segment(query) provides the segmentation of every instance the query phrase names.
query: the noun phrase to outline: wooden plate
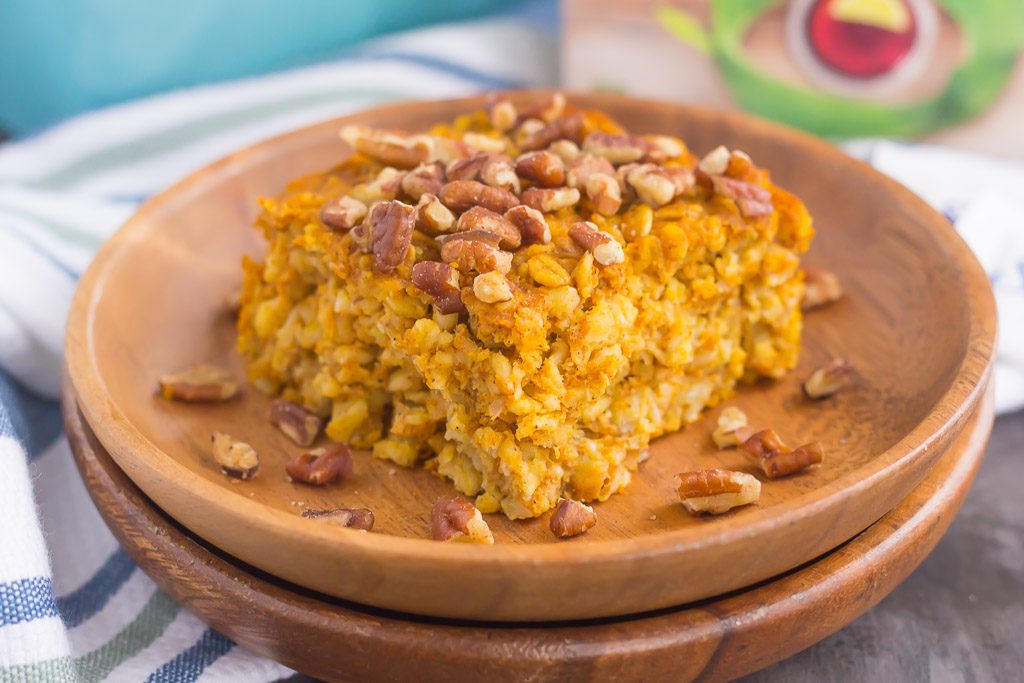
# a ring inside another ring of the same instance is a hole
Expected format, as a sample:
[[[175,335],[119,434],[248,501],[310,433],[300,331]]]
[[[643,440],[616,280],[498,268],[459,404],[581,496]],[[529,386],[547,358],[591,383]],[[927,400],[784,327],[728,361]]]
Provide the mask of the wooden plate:
[[[773,426],[790,443],[821,440],[828,454],[825,466],[765,486],[760,504],[713,519],[692,519],[675,502],[673,474],[702,466],[748,467],[737,452],[716,452],[708,441],[712,418],[659,441],[629,490],[598,506],[599,525],[584,537],[553,543],[545,518],[518,524],[490,515],[498,544],[490,548],[427,541],[429,505],[451,486],[422,470],[404,471],[361,454],[353,480],[321,491],[286,482],[282,465],[296,450],[266,422],[267,399],[254,390],[227,404],[207,407],[172,404],[153,397],[155,379],[163,372],[207,359],[243,371],[233,348],[233,327],[222,302],[239,283],[239,256],[261,247],[251,225],[258,196],[277,193],[291,177],[333,165],[347,153],[335,132],[348,121],[415,130],[481,105],[482,98],[394,105],[308,128],[254,146],[204,169],[146,203],[100,252],[79,283],[68,324],[67,363],[84,415],[111,456],[152,500],[197,535],[249,564],[302,586],[372,605],[427,615],[496,620],[546,620],[627,614],[674,605],[747,586],[810,560],[853,536],[895,506],[918,483],[973,412],[990,374],[994,333],[993,302],[986,275],[947,221],[902,187],[821,141],[751,118],[607,95],[572,96],[575,105],[603,108],[635,131],[679,133],[700,153],[720,143],[746,150],[807,202],[820,231],[807,262],[837,270],[849,294],[840,304],[808,316],[802,365],[784,381],[748,388],[736,399],[756,424]],[[254,444],[264,455],[264,472],[251,483],[233,483],[218,472],[207,453],[211,431],[224,430]],[[798,385],[807,374],[835,354],[852,359],[860,371],[856,389],[814,405],[802,399]],[[312,523],[298,516],[302,507],[366,506],[377,513],[376,533],[363,534]]]
[[[991,391],[967,426],[927,476],[895,509],[854,539],[820,559],[756,587],[716,599],[632,618],[526,626],[417,618],[356,606],[292,586],[243,564],[197,539],[152,504],[112,461],[81,418],[69,389],[64,394],[65,421],[75,458],[98,509],[129,554],[164,591],[217,630],[250,649],[310,675],[332,680],[462,681],[471,670],[477,679],[498,681],[645,680],[731,680],[790,656],[843,627],[887,595],[915,569],[945,532],[957,512],[980,463],[993,422]]]

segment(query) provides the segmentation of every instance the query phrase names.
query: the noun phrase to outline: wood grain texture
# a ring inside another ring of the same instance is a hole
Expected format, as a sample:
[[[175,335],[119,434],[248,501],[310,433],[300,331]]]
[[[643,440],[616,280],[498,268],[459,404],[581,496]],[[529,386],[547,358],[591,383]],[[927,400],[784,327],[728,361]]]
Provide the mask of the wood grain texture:
[[[912,572],[938,541],[955,515],[979,466],[993,419],[990,395],[945,455],[902,503],[866,531],[822,558],[751,589],[699,603],[630,618],[541,625],[482,623],[420,618],[361,607],[294,587],[245,565],[202,542],[154,506],[114,463],[85,423],[66,384],[63,399],[66,428],[75,458],[94,502],[117,538],[140,567],[168,594],[213,627],[253,651],[275,659],[306,674],[330,680],[462,680],[470,671],[478,680],[727,680],[754,671],[802,650],[869,609]]]
[[[115,460],[150,497],[200,537],[261,569],[313,589],[387,608],[439,616],[496,620],[544,620],[629,614],[707,597],[764,580],[832,549],[890,510],[925,474],[974,411],[991,371],[995,313],[986,276],[950,224],[907,190],[821,141],[742,116],[609,96],[571,97],[577,105],[603,108],[635,131],[679,133],[700,153],[720,143],[747,150],[783,186],[802,196],[815,216],[819,234],[806,262],[839,272],[849,295],[837,305],[808,315],[801,366],[785,380],[746,388],[735,401],[757,425],[773,426],[791,445],[820,439],[828,452],[825,466],[765,485],[760,503],[715,519],[691,518],[675,503],[674,475],[681,470],[712,466],[749,469],[739,452],[714,450],[708,438],[718,412],[677,434],[658,440],[629,490],[598,506],[599,525],[584,537],[558,543],[549,536],[546,518],[515,523],[489,515],[498,544],[490,548],[427,542],[429,505],[451,485],[422,470],[406,471],[358,454],[356,476],[341,486],[314,490],[286,481],[282,465],[296,450],[266,422],[267,398],[250,389],[237,402],[203,407],[172,404],[153,398],[154,381],[160,373],[204,360],[224,364],[242,375],[223,298],[239,283],[238,257],[260,249],[251,225],[258,195],[277,193],[291,177],[329,166],[346,155],[336,132],[344,120],[417,129],[480,105],[479,99],[398,104],[309,128],[255,146],[209,167],[148,202],[101,251],[79,285],[68,324],[68,368],[86,418]],[[251,483],[234,483],[218,473],[207,452],[212,430],[226,431],[255,445],[263,453],[264,472]],[[859,369],[855,388],[819,404],[803,400],[798,385],[811,370],[834,355],[849,357]],[[359,534],[311,523],[297,516],[302,507],[370,507],[379,521],[374,534]]]

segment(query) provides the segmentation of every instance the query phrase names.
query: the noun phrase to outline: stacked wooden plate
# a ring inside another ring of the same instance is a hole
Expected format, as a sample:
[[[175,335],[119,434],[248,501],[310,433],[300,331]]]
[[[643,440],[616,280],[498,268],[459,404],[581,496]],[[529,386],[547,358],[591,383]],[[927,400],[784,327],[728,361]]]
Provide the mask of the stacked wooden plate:
[[[565,673],[562,664],[585,663],[590,673],[660,673],[668,651],[680,678],[699,673],[727,676],[764,665],[834,631],[889,591],[938,541],[969,482],[991,425],[991,410],[981,405],[991,373],[995,323],[992,296],[984,272],[947,221],[905,189],[822,142],[761,121],[663,103],[589,94],[570,98],[575,105],[602,108],[634,131],[679,134],[699,153],[721,144],[743,149],[809,205],[819,231],[806,262],[838,272],[848,294],[841,303],[807,316],[801,366],[783,381],[745,388],[735,401],[757,425],[770,425],[790,441],[820,440],[828,453],[825,465],[765,486],[759,505],[709,519],[689,517],[676,502],[672,476],[681,470],[711,466],[747,468],[739,453],[714,450],[707,419],[657,442],[629,490],[598,506],[600,524],[588,534],[564,543],[552,540],[545,521],[513,522],[492,515],[496,546],[443,545],[429,540],[429,505],[450,486],[427,472],[402,470],[358,454],[356,475],[338,488],[312,489],[288,482],[282,468],[293,449],[266,421],[268,399],[251,389],[239,400],[208,407],[173,404],[153,398],[155,378],[168,370],[208,360],[242,373],[226,298],[239,285],[241,254],[259,254],[260,243],[251,228],[260,195],[276,195],[291,178],[333,165],[347,153],[335,132],[349,121],[415,130],[481,105],[482,98],[396,105],[315,126],[252,147],[199,172],[147,203],[101,251],[81,281],[69,320],[65,412],[77,457],[102,511],[128,549],[165,589],[240,642],[318,676],[363,678],[415,671],[419,677],[447,677],[455,665],[490,665],[498,677]],[[721,633],[735,633],[745,611],[777,604],[792,617],[798,613],[786,592],[814,590],[828,616],[760,632],[766,648],[720,662]],[[230,432],[257,446],[263,457],[263,475],[238,484],[220,474],[207,453],[213,430]],[[798,385],[810,371],[834,356],[847,357],[858,367],[855,387],[821,403],[803,399]],[[370,535],[312,523],[298,515],[304,507],[370,507],[378,520]],[[395,662],[391,656],[418,654],[402,647],[421,637],[435,643],[438,661]],[[253,611],[229,607],[241,585],[252,595]],[[313,630],[334,644],[312,657]],[[281,625],[304,629],[305,651]],[[873,592],[850,588],[873,575]],[[456,620],[439,622],[373,610]],[[198,561],[182,565],[183,552]]]

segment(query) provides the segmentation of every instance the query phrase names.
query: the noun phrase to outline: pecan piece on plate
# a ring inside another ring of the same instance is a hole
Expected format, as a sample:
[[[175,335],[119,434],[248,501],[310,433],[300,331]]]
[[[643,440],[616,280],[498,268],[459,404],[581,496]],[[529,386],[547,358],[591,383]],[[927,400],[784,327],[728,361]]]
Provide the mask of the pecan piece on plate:
[[[269,416],[270,422],[289,438],[298,445],[307,447],[314,442],[324,422],[321,417],[299,405],[293,402],[278,398],[271,403]]]
[[[549,145],[548,150],[558,156],[567,166],[572,163],[580,156],[581,152],[579,146],[571,140],[561,139],[563,140],[557,140]]]
[[[244,480],[252,479],[258,472],[260,465],[258,454],[253,447],[222,432],[214,432],[211,439],[212,443],[212,452],[214,460],[224,474],[231,477]]]
[[[616,172],[615,168],[607,159],[591,154],[581,154],[570,164],[566,176],[566,185],[580,189],[584,189],[590,177],[595,174],[601,174],[614,176]]]
[[[448,182],[440,191],[439,198],[445,205],[453,211],[460,214],[475,206],[482,206],[497,213],[502,213],[521,203],[515,194],[504,189],[490,186],[480,182],[459,180]]]
[[[519,146],[524,151],[532,151],[547,148],[557,140],[566,139],[578,144],[581,140],[583,125],[583,118],[580,111],[572,114],[560,116],[549,123],[524,135]],[[526,127],[525,121],[521,126],[521,130]]]
[[[492,153],[499,154],[505,151],[507,144],[506,140],[501,137],[492,137],[486,134],[471,132],[466,132],[463,137],[463,142],[471,147],[486,153]]]
[[[601,173],[590,174],[586,183],[585,190],[597,213],[608,216],[616,214],[622,204],[621,189],[617,180],[613,175]]]
[[[562,498],[558,502],[549,522],[549,528],[556,537],[564,539],[580,535],[584,533],[595,525],[597,521],[597,515],[592,506],[573,499]]]
[[[524,191],[521,197],[522,203],[533,208],[546,213],[555,211],[576,205],[580,199],[580,193],[578,189],[565,187],[553,188],[544,188],[534,187]]]
[[[415,264],[412,269],[411,277],[413,284],[432,298],[437,311],[443,314],[460,313],[466,310],[461,298],[461,291],[458,271],[445,263],[430,261],[424,261]]]
[[[716,446],[721,449],[737,446],[745,441],[754,434],[754,429],[749,426],[746,414],[738,408],[730,406],[723,409],[718,419],[716,428],[712,434],[712,438]]]
[[[374,512],[365,508],[338,508],[336,509],[305,509],[300,513],[303,518],[318,520],[328,524],[365,531],[372,530],[375,520]]]
[[[851,374],[853,370],[853,365],[850,361],[840,358],[835,358],[826,365],[815,370],[802,385],[804,393],[809,399],[820,400],[833,395],[851,383]]]
[[[526,205],[519,205],[505,212],[504,217],[512,223],[519,231],[522,241],[527,244],[538,243],[549,243],[551,239],[551,232],[546,220],[541,212]]]
[[[805,268],[805,290],[801,304],[801,308],[806,311],[825,306],[838,300],[843,297],[843,288],[837,276],[833,273],[823,269]]]
[[[728,168],[730,160],[731,154],[728,148],[723,145],[719,145],[702,158],[698,164],[698,169],[706,174],[711,176],[724,174]]]
[[[473,292],[477,299],[485,303],[499,303],[511,300],[513,296],[509,281],[504,275],[496,271],[492,271],[479,274],[473,280]]]
[[[418,200],[425,194],[436,195],[445,181],[444,169],[439,162],[421,164],[404,175],[401,181],[402,191],[414,199]]]
[[[476,153],[465,158],[457,159],[450,163],[446,169],[446,177],[449,182],[461,180],[469,181],[477,179],[485,162],[489,159],[490,155],[485,153]]]
[[[621,263],[625,260],[623,247],[612,235],[599,229],[595,224],[589,221],[579,221],[572,224],[569,228],[568,234],[576,244],[592,253],[595,261],[606,266]]]
[[[540,151],[526,152],[518,157],[515,162],[515,172],[520,177],[546,187],[556,187],[562,185],[565,179],[565,166],[561,158],[551,151],[542,150]]]
[[[516,107],[507,97],[493,97],[486,103],[485,108],[492,128],[499,132],[504,133],[512,129],[515,125],[519,117]]]
[[[822,445],[818,442],[811,442],[792,451],[784,445],[777,433],[769,428],[756,433],[741,444],[743,450],[755,458],[768,478],[773,479],[800,472],[810,466],[822,462],[824,454]]]
[[[342,444],[336,444],[326,448],[318,448],[298,455],[290,460],[286,465],[286,472],[294,481],[317,486],[326,485],[350,476],[354,467],[353,457],[348,447]]]
[[[366,216],[367,208],[364,203],[351,196],[345,196],[326,202],[320,213],[320,219],[328,228],[345,231],[353,228]]]
[[[429,160],[434,151],[434,140],[427,135],[412,135],[373,129],[359,125],[350,125],[343,128],[340,133],[341,138],[351,147],[361,153],[379,160],[386,164],[400,168],[413,168]]]
[[[416,228],[428,235],[436,236],[451,231],[456,222],[455,215],[434,194],[426,193],[420,196],[416,209]]]
[[[649,205],[656,208],[664,205],[671,201],[676,194],[677,184],[665,169],[657,165],[648,163],[639,165],[631,169],[626,176],[628,184],[634,189],[640,200]]]
[[[554,121],[564,113],[566,102],[564,95],[558,91],[548,96],[543,98],[524,108],[518,117],[520,121],[531,119],[538,119],[546,123]]]
[[[229,400],[239,393],[239,383],[225,370],[209,364],[199,364],[177,372],[165,374],[159,378],[159,387],[161,395],[167,399],[188,402],[213,402]]]
[[[479,172],[480,179],[487,185],[517,194],[522,190],[520,180],[516,173],[514,163],[511,158],[504,154],[491,154],[483,163]]]
[[[712,180],[715,192],[733,199],[744,217],[751,218],[772,214],[773,209],[771,194],[767,189],[756,184],[720,175],[712,176]]]
[[[514,249],[521,245],[522,239],[519,229],[513,222],[501,215],[481,206],[477,206],[469,209],[458,218],[456,228],[458,232],[477,230],[489,232],[497,236],[501,247],[508,249]]]
[[[476,230],[446,235],[441,248],[441,258],[446,263],[454,263],[460,272],[476,272],[480,273],[492,271],[508,273],[511,268],[512,253],[498,249],[498,237],[492,233]]]
[[[761,489],[761,482],[752,475],[734,471],[718,469],[707,469],[698,471],[690,471],[679,474],[680,481],[678,492],[681,503],[691,514],[721,514],[735,507],[746,505],[758,500]]]
[[[639,139],[627,134],[615,134],[600,132],[592,132],[583,142],[583,151],[606,159],[613,164],[617,165],[639,161],[646,154],[646,147]]]
[[[468,542],[486,544],[494,544],[493,535],[478,509],[471,503],[465,499],[446,497],[441,497],[435,503],[430,512],[432,539],[441,541]]]
[[[373,206],[363,225],[368,224],[374,257],[373,267],[377,272],[390,273],[404,260],[410,246],[416,218],[416,208],[398,200],[379,202]]]

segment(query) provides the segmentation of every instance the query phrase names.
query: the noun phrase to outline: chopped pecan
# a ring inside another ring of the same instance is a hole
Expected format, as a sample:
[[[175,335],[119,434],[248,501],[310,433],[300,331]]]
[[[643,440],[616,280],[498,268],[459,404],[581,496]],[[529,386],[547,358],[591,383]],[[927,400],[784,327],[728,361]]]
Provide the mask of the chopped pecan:
[[[500,250],[493,234],[480,231],[468,231],[447,236],[441,247],[441,258],[447,263],[455,263],[457,268],[462,272],[481,272],[497,271],[501,273],[508,273],[511,268],[512,253]]]
[[[414,264],[411,273],[411,279],[414,285],[432,298],[436,309],[443,314],[460,313],[466,310],[461,298],[461,292],[459,272],[444,262],[425,261]]]
[[[515,105],[507,98],[502,97],[489,100],[485,106],[492,128],[499,132],[504,133],[512,129],[515,125],[519,117]]]
[[[840,299],[843,295],[843,288],[837,276],[828,270],[805,268],[805,289],[801,305],[802,310],[810,310],[824,306]]]
[[[536,187],[525,190],[521,196],[522,203],[533,208],[546,213],[555,211],[573,206],[580,201],[580,193],[578,189],[565,187],[555,188],[540,188]]]
[[[803,384],[803,391],[808,398],[818,400],[831,396],[850,384],[853,365],[850,361],[840,358],[835,358],[824,366],[814,371]]]
[[[319,520],[329,524],[365,531],[372,530],[375,520],[374,514],[371,510],[363,508],[348,509],[343,507],[336,509],[305,509],[300,513],[303,518]]]
[[[480,179],[489,186],[506,190],[515,193],[519,193],[521,189],[520,180],[516,174],[513,162],[509,157],[503,154],[490,154],[480,168]]]
[[[819,442],[814,442],[800,447],[795,450],[791,450],[784,445],[777,433],[770,429],[766,429],[756,433],[741,444],[741,448],[756,459],[767,477],[773,479],[801,471],[811,465],[821,463],[823,459],[823,448]]]
[[[432,156],[434,149],[434,140],[427,135],[409,135],[373,129],[358,125],[349,125],[341,130],[341,138],[351,147],[361,153],[379,160],[386,164],[400,168],[413,168],[426,161]]]
[[[671,136],[661,135],[649,135],[643,137],[641,140],[646,149],[646,160],[657,162],[662,162],[669,159],[675,159],[685,154],[686,148],[680,139]]]
[[[546,148],[557,140],[566,139],[578,144],[581,142],[583,123],[582,113],[578,112],[572,114],[560,116],[541,128],[524,136],[519,145],[523,151],[532,151]]]
[[[592,132],[583,142],[583,151],[606,159],[614,165],[629,163],[638,161],[645,156],[646,148],[642,141],[628,134],[615,134],[600,132]]]
[[[547,243],[551,241],[551,233],[544,215],[536,209],[526,205],[519,205],[505,212],[504,217],[518,228],[523,242],[527,244],[536,243]]]
[[[520,121],[531,119],[539,119],[546,123],[554,121],[564,113],[566,103],[564,95],[558,91],[544,98],[523,109],[519,116]]]
[[[676,196],[683,194],[692,188],[695,183],[695,174],[690,170],[686,168],[674,166],[661,166],[662,170],[673,184]]]
[[[448,181],[465,180],[474,180],[478,178],[485,162],[489,159],[490,155],[485,153],[476,153],[465,158],[457,159],[448,165],[446,169],[446,174]]]
[[[430,512],[432,536],[434,540],[443,541],[468,542],[486,544],[493,544],[493,535],[478,509],[469,502],[463,499],[442,497],[435,502]]]
[[[519,229],[515,224],[501,215],[481,206],[476,206],[469,209],[458,218],[456,228],[458,232],[477,230],[489,232],[499,237],[499,245],[504,248],[514,249],[521,245],[522,239]]]
[[[413,198],[419,200],[422,195],[427,194],[436,195],[445,181],[444,169],[439,162],[421,164],[404,175],[401,182],[401,187],[403,192]]]
[[[374,270],[383,273],[391,273],[404,260],[410,245],[416,219],[416,208],[397,200],[375,203],[363,224],[368,225],[374,258]]]
[[[463,142],[476,149],[486,153],[502,153],[506,150],[507,144],[505,139],[501,137],[492,137],[483,133],[466,132],[463,137]]]
[[[320,218],[324,225],[335,230],[350,230],[364,218],[368,210],[364,203],[350,196],[344,196],[325,203],[320,212]]]
[[[390,200],[395,199],[401,189],[406,172],[400,171],[391,167],[385,167],[379,171],[374,179],[356,188],[364,194],[360,196],[368,197],[379,200]]]
[[[575,161],[581,153],[578,145],[570,140],[557,140],[549,145],[548,150],[557,155],[562,160],[564,164],[568,165]]]
[[[678,475],[681,481],[678,490],[681,503],[691,513],[721,514],[733,508],[755,502],[759,497],[761,489],[761,482],[752,475],[734,471],[718,469],[704,469],[706,470],[684,472]]]
[[[591,154],[580,154],[570,165],[566,178],[567,186],[584,189],[591,175],[596,174],[615,175],[615,168],[607,159]]]
[[[698,165],[698,169],[711,176],[724,174],[728,167],[731,154],[728,148],[722,145],[714,149],[701,159]]]
[[[744,217],[753,218],[771,214],[773,207],[771,193],[766,189],[756,184],[720,175],[713,175],[712,180],[715,192],[733,199]]]
[[[177,372],[165,374],[159,378],[160,393],[165,399],[189,402],[209,402],[224,401],[232,398],[239,393],[239,383],[226,371],[210,364],[199,364]]]
[[[592,253],[596,262],[606,266],[624,262],[624,251],[621,244],[610,234],[601,230],[593,223],[589,221],[579,221],[574,223],[569,227],[568,234],[576,244]]]
[[[271,423],[298,445],[308,447],[314,442],[323,424],[323,418],[293,402],[278,398],[271,403],[269,418]]]
[[[562,498],[558,503],[550,519],[549,527],[554,535],[559,538],[568,538],[580,535],[584,533],[595,525],[597,521],[597,514],[591,506],[577,500]]]
[[[416,228],[428,235],[437,235],[451,231],[456,222],[455,215],[433,194],[426,193],[421,195],[416,208]]]
[[[439,197],[444,204],[456,213],[461,213],[475,206],[482,206],[497,213],[503,213],[520,202],[516,195],[506,190],[494,187],[475,181],[452,181],[442,187]]]
[[[554,187],[562,185],[565,179],[565,166],[561,159],[552,152],[544,150],[530,152],[520,155],[515,161],[515,172],[520,177],[546,187]]]
[[[473,280],[473,292],[477,299],[485,303],[499,303],[511,300],[513,295],[509,282],[504,275],[496,271],[492,271],[479,274]]]
[[[438,162],[447,167],[449,165],[458,160],[467,158],[477,153],[477,151],[459,139],[441,136],[433,136],[433,142],[434,150],[428,161],[434,162]]]
[[[740,409],[733,407],[726,407],[721,413],[718,419],[716,428],[712,434],[712,438],[716,446],[720,449],[737,446],[745,441],[754,434],[754,429],[749,426],[746,414]]]
[[[238,479],[249,480],[256,476],[260,467],[260,463],[258,455],[254,448],[248,444],[237,440],[223,432],[214,432],[212,436],[212,451],[214,460],[225,475]]]
[[[317,486],[326,485],[345,478],[351,475],[354,467],[353,457],[348,447],[343,444],[335,444],[328,448],[318,448],[299,455],[290,460],[286,465],[286,472],[294,481]]]
[[[662,206],[671,201],[676,194],[676,184],[669,176],[665,169],[655,164],[641,164],[630,171],[627,176],[627,181],[636,192],[641,201],[655,208]]]
[[[587,194],[598,214],[609,216],[614,215],[622,205],[621,189],[616,178],[612,175],[601,173],[594,173],[588,178],[585,188]]]

